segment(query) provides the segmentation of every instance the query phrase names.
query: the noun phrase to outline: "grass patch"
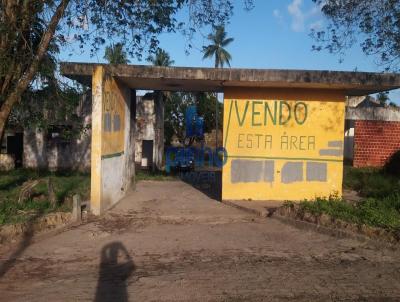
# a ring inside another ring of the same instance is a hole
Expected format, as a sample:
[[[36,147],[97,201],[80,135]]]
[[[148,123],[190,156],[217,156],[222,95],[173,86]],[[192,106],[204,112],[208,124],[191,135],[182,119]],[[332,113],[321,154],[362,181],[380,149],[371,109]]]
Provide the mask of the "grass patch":
[[[299,212],[307,212],[317,216],[323,214],[327,214],[335,219],[339,219],[359,225],[366,225],[374,227],[380,227],[392,231],[400,231],[400,194],[393,194],[381,199],[368,198],[355,204],[351,204],[343,200],[336,197],[331,197],[326,199],[322,198],[318,198],[312,201],[303,201],[299,203]],[[290,203],[285,203],[285,206],[294,206]]]
[[[358,192],[360,196],[368,198],[377,198],[379,199],[387,197],[393,194],[400,194],[400,178],[391,175],[386,173],[382,170],[373,168],[357,168],[345,166],[344,169],[344,174],[343,185],[345,189],[349,189],[354,190]]]
[[[0,172],[0,225],[4,224],[22,222],[39,213],[44,214],[55,211],[67,211],[71,210],[70,205],[65,202],[68,198],[72,198],[73,194],[80,194],[85,199],[89,198],[90,188],[90,175],[86,174],[67,172],[61,172],[53,173],[46,171],[39,171],[22,169],[18,169],[8,172]],[[57,200],[57,205],[53,208],[47,198],[47,188],[46,184],[42,183],[37,186],[31,199],[21,204],[16,203],[23,183],[29,180],[44,179],[48,177],[52,177],[53,184]]]
[[[138,170],[136,173],[136,181],[150,180],[157,181],[166,181],[177,180],[176,176],[162,172],[155,172],[143,170]]]
[[[400,232],[400,178],[386,173],[383,170],[371,168],[354,168],[345,166],[343,185],[345,189],[349,189],[357,191],[362,198],[358,203],[351,203],[336,196],[332,196],[328,198],[318,198],[310,201],[306,200],[299,203],[298,206],[299,213],[310,213],[316,216],[326,214],[333,218],[342,220],[359,225],[367,225],[373,227],[379,227],[391,231]],[[283,206],[290,207],[294,207],[294,203],[290,202],[286,202]]]

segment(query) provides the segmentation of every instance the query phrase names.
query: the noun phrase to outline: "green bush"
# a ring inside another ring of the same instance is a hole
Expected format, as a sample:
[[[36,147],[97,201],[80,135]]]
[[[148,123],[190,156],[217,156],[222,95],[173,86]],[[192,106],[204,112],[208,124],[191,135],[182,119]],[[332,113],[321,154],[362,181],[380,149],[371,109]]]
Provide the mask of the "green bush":
[[[383,170],[372,168],[361,168],[345,167],[344,174],[344,188],[349,189],[357,191],[362,197],[381,198],[388,196],[395,193],[400,193],[400,178],[394,176],[387,173]]]
[[[327,214],[334,218],[361,225],[363,224],[376,227],[381,227],[389,230],[398,231],[400,230],[400,193],[395,193],[380,199],[372,198],[368,198],[355,204],[351,204],[337,197],[331,197],[327,199],[323,198],[318,198],[312,201],[303,201],[299,203],[299,211],[308,212],[318,216],[322,214]]]
[[[170,174],[168,174],[164,172],[155,172],[143,170],[138,170],[136,173],[136,181],[147,180],[159,181],[163,181],[176,180],[177,178]]]
[[[53,173],[46,171],[39,171],[22,169],[18,169],[8,172],[0,172],[0,225],[7,223],[13,223],[25,221],[34,216],[45,214],[52,211],[63,211],[70,210],[64,202],[67,198],[71,198],[75,194],[80,194],[84,200],[89,198],[90,188],[90,175],[72,172],[61,172]],[[47,186],[45,182],[41,183],[34,188],[34,195],[31,199],[19,204],[17,202],[22,184],[29,180],[41,179],[45,180],[51,176],[56,196],[57,204],[53,207],[47,199]]]

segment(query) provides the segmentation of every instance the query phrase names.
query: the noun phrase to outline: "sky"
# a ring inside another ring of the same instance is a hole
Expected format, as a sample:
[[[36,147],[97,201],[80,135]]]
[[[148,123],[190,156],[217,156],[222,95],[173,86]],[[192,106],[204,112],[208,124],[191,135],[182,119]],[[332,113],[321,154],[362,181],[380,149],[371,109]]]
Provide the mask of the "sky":
[[[254,0],[255,7],[250,11],[243,10],[242,0],[234,0],[235,4],[234,14],[230,23],[226,27],[229,36],[235,39],[227,48],[232,56],[231,67],[244,68],[301,69],[360,71],[380,72],[383,68],[375,64],[374,58],[364,55],[358,44],[351,49],[350,48],[342,58],[324,51],[318,52],[312,50],[313,40],[309,35],[311,30],[323,27],[326,22],[318,6],[314,4],[312,0]],[[207,30],[197,35],[193,42],[194,47],[190,51],[189,56],[185,52],[187,48],[187,40],[179,33],[160,35],[160,47],[168,51],[176,66],[186,66],[213,67],[213,60],[203,60],[201,50],[202,46],[207,44]],[[81,53],[71,53],[69,50],[61,53],[60,59],[65,61],[102,63],[104,51],[102,49],[97,56],[91,58],[88,50]],[[400,104],[400,91],[396,90],[390,94],[391,101]],[[130,58],[132,64],[149,64],[145,61],[140,61]]]

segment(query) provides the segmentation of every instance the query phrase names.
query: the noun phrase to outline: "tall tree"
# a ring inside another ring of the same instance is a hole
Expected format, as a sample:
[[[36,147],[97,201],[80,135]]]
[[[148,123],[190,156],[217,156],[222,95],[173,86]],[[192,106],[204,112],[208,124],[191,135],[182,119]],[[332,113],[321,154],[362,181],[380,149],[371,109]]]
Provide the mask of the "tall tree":
[[[379,101],[380,105],[384,106],[387,105],[387,104],[390,100],[389,96],[387,92],[382,92],[378,93],[376,97],[377,101]]]
[[[176,62],[175,61],[171,59],[169,53],[164,50],[160,48],[158,48],[155,52],[155,53],[149,56],[148,61],[152,63],[155,66],[162,66],[167,67],[172,65]]]
[[[154,96],[155,125],[154,159],[153,160],[153,170],[162,170],[162,163],[164,152],[164,129],[165,105],[167,101],[170,97],[169,93],[161,91],[155,91]],[[170,57],[170,55],[164,49],[158,48],[153,55],[152,55],[147,59],[155,66],[160,66],[167,67],[175,63]]]
[[[367,1],[359,0],[312,0],[322,8],[320,9],[327,19],[325,27],[320,30],[313,30],[311,34],[316,40],[317,44],[313,46],[313,50],[327,50],[332,53],[336,53],[343,54],[347,48],[351,48],[358,40],[365,55],[371,55],[377,57],[377,64],[388,70],[398,70],[400,66],[400,0],[371,0]]]
[[[35,78],[46,54],[53,43],[64,48],[78,44],[83,50],[85,45],[90,46],[92,55],[108,40],[115,40],[124,41],[125,45],[129,45],[128,53],[132,56],[136,55],[140,58],[146,49],[156,49],[158,44],[158,35],[163,32],[172,32],[178,29],[189,36],[196,30],[203,27],[227,22],[232,14],[233,6],[233,0],[130,0],[106,1],[88,0],[0,0],[0,138],[4,133],[4,129],[12,109],[20,100],[24,92],[28,89]],[[189,21],[183,22],[177,18],[178,12],[182,12],[179,16]],[[247,6],[251,6],[251,0],[243,0]],[[189,14],[186,19],[185,13]]]
[[[207,46],[203,46],[203,52],[204,54],[203,59],[210,58],[214,58],[215,62],[214,67],[219,69],[219,67],[223,68],[226,63],[229,67],[230,65],[231,55],[225,48],[235,39],[231,38],[227,38],[227,33],[224,26],[220,25],[215,27],[214,28],[214,33],[209,34],[207,38],[212,43]]]
[[[208,39],[212,43],[203,47],[203,52],[204,54],[203,59],[210,58],[214,57],[215,62],[214,66],[217,68],[222,67],[226,64],[230,67],[230,63],[231,57],[230,53],[225,49],[230,43],[235,40],[232,38],[228,38],[225,28],[222,24],[218,26],[214,27],[214,33],[208,35]],[[218,148],[218,119],[217,117],[215,121],[216,135],[215,139],[216,145]],[[215,112],[216,110],[215,116],[218,117],[218,101],[216,103]]]
[[[123,47],[123,43],[117,43],[106,47],[104,57],[110,64],[127,64],[129,63],[129,59],[127,58],[127,54]]]
[[[209,93],[201,93],[175,92],[170,95],[165,105],[165,132],[166,142],[170,143],[173,135],[176,135],[181,142],[183,142],[185,138],[185,115],[186,109],[190,106],[196,106],[198,115],[204,118],[204,132],[209,133],[215,126],[215,120],[217,119],[222,120],[222,104],[218,102],[217,98],[213,95]],[[215,108],[216,104],[219,108],[219,116],[215,117]]]

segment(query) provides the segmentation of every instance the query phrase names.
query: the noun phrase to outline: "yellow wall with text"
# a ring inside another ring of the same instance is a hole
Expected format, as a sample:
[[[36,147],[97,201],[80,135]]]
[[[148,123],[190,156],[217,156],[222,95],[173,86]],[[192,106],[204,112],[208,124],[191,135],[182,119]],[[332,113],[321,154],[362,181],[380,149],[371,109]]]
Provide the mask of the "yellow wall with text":
[[[222,200],[294,200],[311,199],[316,197],[342,193],[343,151],[345,103],[344,93],[336,90],[300,89],[289,88],[281,89],[232,88],[224,90],[224,146],[227,151],[228,159],[223,169]]]
[[[106,76],[104,82],[102,120],[102,156],[112,156],[124,152],[125,114],[125,102],[123,94],[122,96],[122,91],[115,79],[110,76]]]

